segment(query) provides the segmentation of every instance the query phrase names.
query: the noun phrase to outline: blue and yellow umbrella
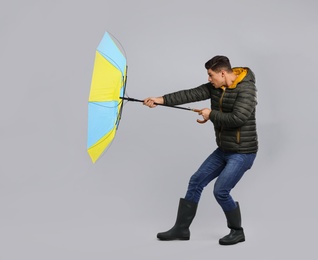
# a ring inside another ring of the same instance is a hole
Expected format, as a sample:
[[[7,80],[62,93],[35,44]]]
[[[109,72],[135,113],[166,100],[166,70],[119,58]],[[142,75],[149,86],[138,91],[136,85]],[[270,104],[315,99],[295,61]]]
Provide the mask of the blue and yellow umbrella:
[[[143,100],[127,97],[125,97],[125,92],[127,77],[127,62],[125,57],[109,33],[106,32],[98,46],[96,53],[91,85],[88,106],[88,131],[87,150],[94,164],[97,160],[109,146],[114,139],[121,117],[124,100],[130,101],[143,102]],[[162,106],[166,106],[179,109],[200,112],[199,110],[176,106],[171,106],[163,104],[156,104]]]
[[[88,107],[88,129],[87,150],[94,164],[99,157],[100,157],[110,144],[114,138],[119,124],[123,102],[122,96],[124,98],[127,75],[127,63],[125,57],[108,32],[106,32],[98,46],[96,52],[94,67],[91,84]]]

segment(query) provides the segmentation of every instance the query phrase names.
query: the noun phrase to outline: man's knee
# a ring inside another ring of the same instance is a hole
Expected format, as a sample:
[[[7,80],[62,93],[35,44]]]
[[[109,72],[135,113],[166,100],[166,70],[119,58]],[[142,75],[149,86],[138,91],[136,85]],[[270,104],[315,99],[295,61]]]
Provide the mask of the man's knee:
[[[213,192],[214,196],[217,201],[226,201],[229,197],[229,192],[225,190],[221,189],[214,189]]]

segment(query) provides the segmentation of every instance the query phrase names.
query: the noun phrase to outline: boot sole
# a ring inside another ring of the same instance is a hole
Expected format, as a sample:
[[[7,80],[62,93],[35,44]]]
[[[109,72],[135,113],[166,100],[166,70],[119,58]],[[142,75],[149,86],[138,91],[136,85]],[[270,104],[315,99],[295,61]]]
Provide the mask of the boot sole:
[[[177,240],[186,241],[190,239],[189,237],[183,237],[179,238],[181,237],[166,238],[160,237],[156,237],[159,239],[157,240],[166,241],[170,241]]]
[[[219,241],[219,244],[222,245],[234,245],[238,243],[246,241],[245,240],[245,238],[243,238],[237,241],[231,242],[227,242]]]

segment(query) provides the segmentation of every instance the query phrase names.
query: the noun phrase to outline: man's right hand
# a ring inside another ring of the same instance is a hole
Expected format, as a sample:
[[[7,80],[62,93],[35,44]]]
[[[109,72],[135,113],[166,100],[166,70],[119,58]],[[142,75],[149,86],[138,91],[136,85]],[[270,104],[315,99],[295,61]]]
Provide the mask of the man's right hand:
[[[163,97],[150,97],[145,99],[144,98],[143,104],[151,108],[153,108],[157,106],[159,104],[163,104],[164,102],[164,101]]]

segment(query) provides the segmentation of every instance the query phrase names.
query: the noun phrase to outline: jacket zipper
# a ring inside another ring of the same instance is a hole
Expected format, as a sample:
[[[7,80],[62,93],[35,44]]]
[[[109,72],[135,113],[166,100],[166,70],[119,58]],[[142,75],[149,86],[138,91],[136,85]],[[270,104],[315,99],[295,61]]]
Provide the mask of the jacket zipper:
[[[240,137],[241,132],[240,134],[240,127],[237,131],[236,136],[237,142],[239,145],[240,141],[240,139],[241,135]]]
[[[220,110],[221,114],[222,112],[222,107],[223,99],[226,89],[224,86],[223,91],[223,92],[220,98],[219,104]],[[220,130],[219,134],[220,146],[221,144],[221,136],[223,129],[223,125]]]
[[[220,98],[219,104],[220,108],[220,112],[222,112],[222,106],[224,94],[225,94],[226,88],[223,88],[223,92]]]

